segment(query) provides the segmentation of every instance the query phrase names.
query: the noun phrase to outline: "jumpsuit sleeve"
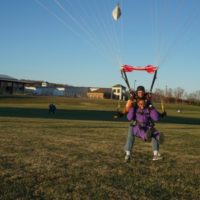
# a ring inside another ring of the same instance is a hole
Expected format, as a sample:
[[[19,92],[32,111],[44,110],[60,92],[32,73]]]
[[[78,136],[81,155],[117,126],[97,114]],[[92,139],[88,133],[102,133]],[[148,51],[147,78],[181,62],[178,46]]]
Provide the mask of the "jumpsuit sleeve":
[[[150,115],[151,119],[156,122],[157,120],[158,122],[160,118],[159,115],[158,111],[154,108],[151,108]]]
[[[133,106],[131,109],[130,107],[128,114],[127,113],[127,118],[130,122],[133,118],[135,113],[134,112]]]

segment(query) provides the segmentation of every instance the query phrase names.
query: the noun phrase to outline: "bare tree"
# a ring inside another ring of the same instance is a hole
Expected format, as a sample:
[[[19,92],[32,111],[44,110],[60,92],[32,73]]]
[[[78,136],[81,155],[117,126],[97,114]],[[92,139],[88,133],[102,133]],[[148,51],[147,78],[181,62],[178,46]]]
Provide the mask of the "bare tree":
[[[168,88],[166,95],[167,97],[172,98],[173,96],[173,89],[172,88]]]
[[[173,93],[174,95],[174,97],[176,101],[177,104],[178,100],[182,100],[183,95],[184,93],[184,89],[180,88],[182,87],[178,87],[176,88],[175,88]]]
[[[196,93],[197,101],[200,101],[200,90],[197,90]]]
[[[165,95],[165,101],[169,103],[173,100],[173,90],[171,88],[167,88],[166,86]]]
[[[196,91],[191,93],[187,95],[187,100],[191,103],[196,104],[200,104],[200,90],[198,90]]]
[[[153,101],[161,102],[159,101],[162,99],[166,101],[164,102],[171,103],[184,103],[182,102],[189,103],[199,105],[200,105],[200,90],[194,91],[196,92],[188,93],[182,88],[180,87],[174,88],[176,89],[168,88],[167,89],[167,85],[165,89],[156,88],[153,97]]]
[[[156,102],[160,102],[161,98],[164,96],[164,90],[157,88],[156,88],[153,96],[153,100]]]
[[[161,96],[164,96],[164,90],[157,88],[156,88],[154,93]]]

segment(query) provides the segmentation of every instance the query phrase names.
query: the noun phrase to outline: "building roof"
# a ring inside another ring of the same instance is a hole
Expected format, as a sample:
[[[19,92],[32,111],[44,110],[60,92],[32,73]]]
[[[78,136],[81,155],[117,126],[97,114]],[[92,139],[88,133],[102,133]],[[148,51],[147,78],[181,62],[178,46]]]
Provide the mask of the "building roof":
[[[18,79],[12,77],[7,75],[0,74],[0,80],[14,81],[18,81]]]
[[[120,87],[126,89],[126,87],[120,84],[117,84],[111,87]]]
[[[19,83],[27,83],[27,81],[17,79],[13,77],[6,75],[0,74],[0,81],[12,82]]]
[[[89,93],[110,93],[111,92],[111,88],[90,88]]]

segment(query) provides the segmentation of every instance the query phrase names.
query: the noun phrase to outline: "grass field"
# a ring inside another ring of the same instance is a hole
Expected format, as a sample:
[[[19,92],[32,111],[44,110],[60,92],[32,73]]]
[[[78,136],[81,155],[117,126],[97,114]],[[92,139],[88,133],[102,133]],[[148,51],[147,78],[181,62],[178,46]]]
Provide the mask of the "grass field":
[[[123,148],[126,138],[129,123],[124,118],[119,120],[113,120],[113,112],[117,105],[117,101],[105,100],[96,100],[81,99],[38,97],[1,97],[0,103],[0,200],[17,199],[21,200],[30,199],[76,199],[123,200],[136,199],[143,200],[148,199],[185,200],[189,199],[196,200],[200,199],[200,107],[181,105],[167,105],[168,117],[157,124],[157,128],[165,134],[166,141],[161,147],[161,152],[164,159],[156,162],[151,160],[152,156],[151,147],[150,143],[145,143],[138,139],[136,141],[133,152],[133,158],[130,163],[125,163]],[[49,115],[47,109],[50,102],[56,103],[58,109],[55,115]],[[181,107],[183,113],[177,113],[176,109]]]

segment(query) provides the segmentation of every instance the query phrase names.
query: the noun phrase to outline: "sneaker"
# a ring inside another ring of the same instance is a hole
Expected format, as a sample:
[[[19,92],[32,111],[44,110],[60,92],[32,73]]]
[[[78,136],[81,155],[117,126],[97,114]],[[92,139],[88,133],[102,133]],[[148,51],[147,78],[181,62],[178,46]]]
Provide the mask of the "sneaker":
[[[152,160],[155,161],[163,159],[162,158],[160,154],[158,152],[158,155],[154,155]]]
[[[125,155],[125,162],[130,162],[130,155]]]

